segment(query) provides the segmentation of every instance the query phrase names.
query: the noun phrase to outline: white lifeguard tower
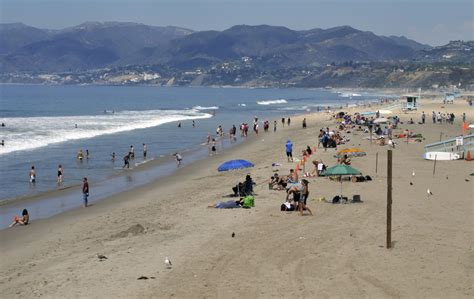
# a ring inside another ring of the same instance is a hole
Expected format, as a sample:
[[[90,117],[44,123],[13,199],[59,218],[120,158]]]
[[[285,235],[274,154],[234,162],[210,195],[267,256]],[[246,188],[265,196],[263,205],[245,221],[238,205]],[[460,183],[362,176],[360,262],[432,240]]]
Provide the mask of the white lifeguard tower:
[[[443,101],[444,104],[454,104],[454,101],[456,97],[456,94],[454,93],[446,93]]]
[[[407,95],[406,97],[405,95],[406,101],[405,103],[402,103],[402,111],[413,111],[418,109],[418,105],[417,100],[420,98],[417,96],[411,95]]]

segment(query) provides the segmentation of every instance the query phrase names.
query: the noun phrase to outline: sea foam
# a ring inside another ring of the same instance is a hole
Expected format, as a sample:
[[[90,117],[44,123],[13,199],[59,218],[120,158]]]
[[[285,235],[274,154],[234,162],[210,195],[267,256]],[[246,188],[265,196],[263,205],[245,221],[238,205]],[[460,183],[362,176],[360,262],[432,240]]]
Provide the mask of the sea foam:
[[[287,100],[283,99],[280,99],[276,100],[267,100],[257,101],[256,103],[260,105],[267,105],[282,104],[287,103]]]
[[[153,127],[172,122],[185,120],[211,118],[212,114],[200,112],[198,109],[189,109],[185,110],[156,110],[134,111],[121,111],[96,115],[68,116],[26,117],[3,118],[0,120],[8,125],[3,130],[5,135],[1,138],[5,140],[5,146],[0,147],[0,155],[25,150],[30,150],[50,145],[73,140],[93,138],[99,136]]]

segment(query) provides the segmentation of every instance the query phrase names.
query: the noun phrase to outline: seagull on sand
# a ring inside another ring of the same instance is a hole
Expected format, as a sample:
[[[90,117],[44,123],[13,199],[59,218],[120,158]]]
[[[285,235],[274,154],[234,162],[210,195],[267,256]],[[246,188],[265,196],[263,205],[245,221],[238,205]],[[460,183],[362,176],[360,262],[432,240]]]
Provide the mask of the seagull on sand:
[[[428,198],[433,195],[433,194],[429,188],[428,187],[427,192]]]
[[[172,266],[171,260],[167,257],[166,256],[164,263],[165,261],[165,264],[167,268],[171,268]]]

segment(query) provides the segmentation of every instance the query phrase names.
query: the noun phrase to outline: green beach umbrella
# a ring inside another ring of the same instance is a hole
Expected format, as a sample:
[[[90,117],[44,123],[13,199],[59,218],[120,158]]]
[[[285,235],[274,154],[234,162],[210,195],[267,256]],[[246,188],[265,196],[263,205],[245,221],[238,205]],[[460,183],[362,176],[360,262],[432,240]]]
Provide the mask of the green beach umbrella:
[[[326,176],[339,176],[341,185],[341,199],[342,197],[342,176],[349,175],[360,175],[361,173],[360,171],[350,166],[342,164],[338,164],[338,165],[328,168],[323,174]]]
[[[361,173],[360,171],[350,166],[342,164],[338,164],[338,165],[328,168],[324,173],[325,176],[334,176],[353,175],[360,175]]]

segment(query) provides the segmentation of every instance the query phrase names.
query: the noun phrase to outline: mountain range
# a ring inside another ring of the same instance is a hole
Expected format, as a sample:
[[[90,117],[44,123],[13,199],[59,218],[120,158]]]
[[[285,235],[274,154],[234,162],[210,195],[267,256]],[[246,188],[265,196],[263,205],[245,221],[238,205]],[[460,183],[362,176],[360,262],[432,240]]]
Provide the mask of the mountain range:
[[[44,30],[19,23],[9,24],[0,24],[0,73],[33,72],[74,72],[109,67],[137,65],[160,65],[182,70],[204,68],[245,57],[257,62],[262,69],[274,70],[292,67],[317,66],[348,61],[365,61],[369,62],[407,60],[424,57],[431,47],[403,37],[391,36],[380,36],[368,31],[362,31],[346,25],[327,29],[292,30],[285,27],[262,25],[254,26],[238,25],[222,31],[197,31],[173,26],[161,27],[134,23],[112,22],[88,22],[80,25],[59,30]]]

